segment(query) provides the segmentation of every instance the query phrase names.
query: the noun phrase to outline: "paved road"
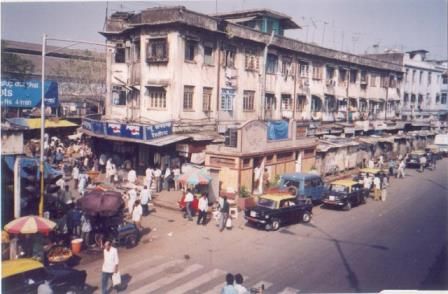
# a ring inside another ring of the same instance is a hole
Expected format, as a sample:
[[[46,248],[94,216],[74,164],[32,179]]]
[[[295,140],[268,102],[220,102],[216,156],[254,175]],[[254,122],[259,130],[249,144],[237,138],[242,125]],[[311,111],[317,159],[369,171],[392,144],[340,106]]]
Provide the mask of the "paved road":
[[[387,202],[377,202],[370,200],[367,204],[354,208],[349,212],[315,208],[312,222],[307,225],[300,224],[282,228],[277,232],[265,232],[245,226],[241,218],[231,231],[219,232],[213,224],[203,227],[183,219],[176,212],[161,210],[146,219],[144,224],[156,230],[143,237],[143,242],[132,250],[120,249],[121,271],[127,284],[126,293],[219,293],[226,272],[241,273],[246,277],[245,284],[250,287],[264,283],[268,293],[327,292],[375,292],[384,289],[448,289],[447,267],[448,261],[446,248],[448,241],[448,159],[439,162],[437,171],[426,171],[422,174],[411,170],[405,179],[393,180],[388,190]],[[91,285],[98,285],[101,263],[97,261],[80,267],[88,269],[88,280]]]

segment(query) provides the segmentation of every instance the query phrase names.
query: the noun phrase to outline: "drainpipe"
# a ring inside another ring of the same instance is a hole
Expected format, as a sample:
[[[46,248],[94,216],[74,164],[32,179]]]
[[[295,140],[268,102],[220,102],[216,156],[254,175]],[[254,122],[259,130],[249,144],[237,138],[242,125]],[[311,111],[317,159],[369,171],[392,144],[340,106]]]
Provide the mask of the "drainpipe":
[[[217,44],[218,57],[217,66],[217,81],[216,100],[216,117],[217,125],[219,125],[219,114],[220,96],[220,75],[221,69],[220,64],[221,58],[221,54],[222,40],[221,43],[218,39]]]
[[[346,108],[347,106],[347,111],[346,122],[349,123],[349,107],[350,103],[349,92],[350,76],[350,70],[347,70],[347,78],[346,91],[347,103]]]
[[[261,94],[260,92],[261,98],[261,108],[262,106],[261,113],[261,117],[263,121],[265,118],[265,101],[266,81],[266,74],[267,62],[268,48],[271,44],[273,40],[274,35],[274,31],[272,31],[271,34],[269,41],[265,46],[264,50],[263,59],[264,65],[263,63],[262,81]]]

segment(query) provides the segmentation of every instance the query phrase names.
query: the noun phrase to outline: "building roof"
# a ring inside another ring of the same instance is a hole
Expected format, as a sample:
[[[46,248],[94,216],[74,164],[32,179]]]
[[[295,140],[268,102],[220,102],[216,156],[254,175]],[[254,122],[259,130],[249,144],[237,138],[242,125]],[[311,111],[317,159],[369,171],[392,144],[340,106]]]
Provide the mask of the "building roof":
[[[248,19],[254,16],[254,18],[259,17],[266,16],[277,19],[281,21],[284,29],[295,29],[302,28],[298,24],[293,21],[291,17],[285,14],[275,11],[268,9],[253,9],[249,10],[243,10],[225,13],[216,14],[212,16],[219,18],[227,20],[229,21],[238,19],[243,20],[248,17],[247,21],[252,19]]]
[[[178,6],[176,7],[159,7],[147,9],[137,13],[113,14],[107,21],[105,29],[101,34],[108,38],[116,38],[134,31],[140,27],[155,27],[160,28],[161,25],[179,24],[217,33],[223,36],[226,35],[230,38],[234,38],[254,42],[264,46],[270,41],[271,35],[266,33],[241,25],[225,21],[223,19],[196,12]],[[358,65],[386,71],[402,72],[402,67],[394,63],[387,62],[366,56],[362,56],[318,46],[282,36],[275,35],[270,47],[292,51],[299,53],[305,58],[309,56],[315,56],[326,59],[337,60],[342,63]]]

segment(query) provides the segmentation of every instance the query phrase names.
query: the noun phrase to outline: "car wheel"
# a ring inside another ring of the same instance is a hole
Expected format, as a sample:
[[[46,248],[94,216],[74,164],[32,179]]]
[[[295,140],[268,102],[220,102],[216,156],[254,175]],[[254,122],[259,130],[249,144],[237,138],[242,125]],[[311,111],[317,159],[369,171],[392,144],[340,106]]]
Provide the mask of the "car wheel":
[[[305,223],[309,223],[311,220],[311,214],[308,212],[304,212],[302,216],[302,222]]]
[[[138,239],[136,235],[134,234],[130,235],[126,237],[126,242],[127,248],[132,248],[136,246],[138,242]]]
[[[349,211],[352,207],[351,203],[350,202],[349,200],[343,208],[344,210]]]
[[[366,197],[363,195],[361,195],[360,204],[365,204],[366,202]]]
[[[265,225],[265,230],[270,231],[272,230],[272,225],[268,223],[268,224]]]
[[[280,223],[279,220],[275,219],[272,221],[272,229],[273,231],[277,231],[280,227]]]

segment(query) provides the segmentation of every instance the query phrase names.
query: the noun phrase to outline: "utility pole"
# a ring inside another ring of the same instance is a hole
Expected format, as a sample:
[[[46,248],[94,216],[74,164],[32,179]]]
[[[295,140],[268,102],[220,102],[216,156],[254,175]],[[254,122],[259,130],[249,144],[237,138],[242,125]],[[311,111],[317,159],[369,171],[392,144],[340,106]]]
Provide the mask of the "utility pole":
[[[45,123],[45,61],[47,36],[44,32],[42,40],[42,53],[41,76],[41,119],[40,142],[40,188],[39,211],[39,216],[43,217],[44,195],[44,145]]]

